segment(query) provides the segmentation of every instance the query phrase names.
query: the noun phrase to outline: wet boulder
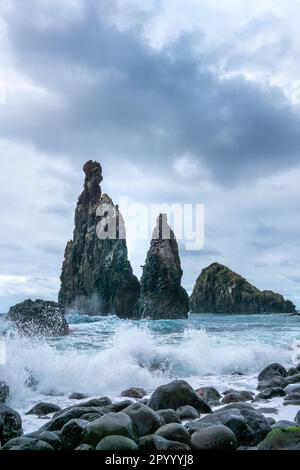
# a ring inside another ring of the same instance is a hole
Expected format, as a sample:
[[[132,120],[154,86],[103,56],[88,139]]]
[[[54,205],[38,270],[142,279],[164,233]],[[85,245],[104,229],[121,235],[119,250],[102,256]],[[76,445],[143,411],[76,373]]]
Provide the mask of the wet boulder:
[[[121,394],[122,397],[134,398],[135,399],[140,399],[144,398],[147,394],[147,393],[143,388],[133,387],[123,391]]]
[[[286,377],[288,376],[288,373],[286,369],[282,365],[277,363],[273,363],[262,370],[258,376],[258,381],[263,381],[271,378],[275,376]]]
[[[88,444],[96,448],[99,442],[107,436],[114,435],[120,435],[128,438],[134,440],[136,439],[132,421],[128,415],[124,413],[108,413],[99,419],[88,424],[83,432],[82,437],[82,443]]]
[[[50,403],[41,402],[36,405],[27,412],[26,415],[30,415],[45,416],[49,414],[55,413],[62,410],[61,409],[58,405],[57,405]]]
[[[20,416],[18,412],[14,410],[3,404],[0,404],[0,442],[2,445],[12,439],[20,437],[23,433],[22,428],[22,421]]]
[[[140,451],[152,452],[161,451],[190,451],[190,446],[181,442],[172,441],[158,435],[149,435],[139,439],[138,443]]]
[[[157,388],[152,395],[148,404],[148,406],[154,410],[166,409],[170,408],[176,410],[181,407],[188,405],[192,406],[200,413],[210,413],[213,411],[211,409],[203,399],[199,397],[190,385],[186,382],[182,380],[177,380]]]
[[[200,429],[193,433],[191,439],[191,446],[193,450],[197,450],[202,451],[206,450],[211,451],[220,451],[235,450],[237,447],[237,440],[235,435],[228,427],[221,425],[214,425],[201,429]]]
[[[3,451],[51,451],[55,449],[51,446],[51,445],[44,441],[37,439],[29,438],[25,437],[21,437],[19,438],[15,438],[8,441],[1,449]]]
[[[180,418],[181,420],[185,420],[196,419],[200,417],[199,412],[193,407],[189,405],[188,405],[180,407],[176,410],[177,414]]]
[[[258,446],[258,450],[300,450],[300,427],[286,427],[284,428],[273,429]]]
[[[40,300],[33,301],[29,299],[10,308],[10,309],[7,317],[19,334],[30,336],[63,336],[69,334],[69,327],[64,315],[62,308],[56,302]]]
[[[135,441],[124,436],[118,435],[112,435],[106,437],[100,441],[96,448],[96,451],[137,451],[138,447]]]
[[[168,440],[177,442],[181,442],[187,445],[190,445],[190,437],[189,433],[185,427],[183,425],[174,423],[172,424],[168,424],[161,427],[156,431],[155,435],[162,437]]]
[[[165,409],[167,410],[159,410],[157,411],[157,415],[162,419],[162,423],[164,424],[168,424],[175,423],[181,424],[181,420],[179,419],[178,415],[175,410],[169,409]]]
[[[213,387],[201,387],[196,390],[196,394],[201,398],[207,403],[212,406],[215,406],[215,404],[218,404],[221,398],[221,394]]]
[[[134,426],[135,431],[138,437],[142,437],[146,435],[154,434],[157,429],[161,426],[162,422],[160,417],[150,408],[144,405],[139,403],[135,403],[124,409],[123,413],[127,414],[131,419]]]

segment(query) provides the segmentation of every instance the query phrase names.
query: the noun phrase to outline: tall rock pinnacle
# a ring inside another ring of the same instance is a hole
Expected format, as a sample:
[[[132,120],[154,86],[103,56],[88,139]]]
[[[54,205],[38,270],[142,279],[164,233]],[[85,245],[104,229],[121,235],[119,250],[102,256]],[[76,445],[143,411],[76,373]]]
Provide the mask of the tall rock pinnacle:
[[[78,200],[75,215],[75,227],[72,241],[69,241],[66,247],[61,277],[61,287],[59,295],[59,303],[66,308],[74,308],[85,314],[115,314],[122,318],[132,317],[134,308],[139,297],[140,286],[138,280],[133,274],[128,255],[125,236],[119,235],[125,233],[124,222],[118,209],[107,194],[102,194],[100,184],[102,180],[102,169],[100,164],[89,160],[83,167],[85,174],[84,189]],[[97,228],[102,221],[104,229],[108,222],[115,222],[116,236],[112,238],[99,237]],[[105,217],[108,211],[109,215]]]
[[[141,281],[141,295],[136,312],[136,317],[140,318],[161,319],[177,319],[186,318],[189,310],[189,300],[186,292],[181,285],[182,272],[178,249],[178,245],[174,234],[167,222],[167,216],[161,213],[154,229],[151,243],[146,260]]]

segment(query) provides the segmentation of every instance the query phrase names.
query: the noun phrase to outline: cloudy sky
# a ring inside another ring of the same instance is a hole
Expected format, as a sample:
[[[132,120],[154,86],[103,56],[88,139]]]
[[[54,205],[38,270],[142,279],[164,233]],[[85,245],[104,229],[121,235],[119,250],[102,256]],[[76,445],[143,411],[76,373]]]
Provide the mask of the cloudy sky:
[[[300,306],[300,142],[300,0],[278,0],[146,0],[2,0],[0,6],[0,99],[5,93],[5,104],[0,104],[0,311],[6,311],[10,305],[29,297],[56,298],[59,287],[59,277],[65,244],[72,234],[74,208],[83,182],[82,165],[88,159],[100,160],[103,168],[103,188],[117,203],[120,196],[127,196],[132,203],[204,203],[206,216],[204,249],[197,252],[181,251],[185,287],[190,291],[202,268],[214,261],[222,262],[243,275],[260,288],[278,291]],[[130,256],[136,275],[140,275],[149,241],[135,242],[128,240]]]

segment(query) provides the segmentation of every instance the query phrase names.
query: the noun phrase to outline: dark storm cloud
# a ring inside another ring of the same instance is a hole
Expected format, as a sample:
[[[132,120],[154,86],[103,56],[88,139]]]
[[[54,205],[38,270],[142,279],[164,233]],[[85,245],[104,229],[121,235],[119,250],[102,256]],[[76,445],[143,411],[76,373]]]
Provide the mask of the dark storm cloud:
[[[15,64],[21,72],[49,93],[48,99],[40,100],[36,97],[25,99],[21,97],[21,112],[14,108],[14,97],[0,116],[2,136],[30,142],[43,151],[69,154],[82,160],[88,155],[110,157],[126,157],[142,165],[147,165],[146,159],[151,157],[151,166],[169,165],[175,155],[189,153],[199,159],[199,164],[209,168],[215,178],[222,184],[235,183],[266,175],[297,164],[300,141],[300,117],[290,106],[280,90],[238,77],[222,80],[210,70],[211,60],[202,44],[200,33],[181,36],[175,44],[161,50],[153,50],[146,42],[138,29],[121,32],[99,16],[93,1],[89,2],[80,19],[60,28],[39,28],[29,11],[33,3],[25,1],[7,16],[8,35]],[[27,107],[25,120],[23,106]]]

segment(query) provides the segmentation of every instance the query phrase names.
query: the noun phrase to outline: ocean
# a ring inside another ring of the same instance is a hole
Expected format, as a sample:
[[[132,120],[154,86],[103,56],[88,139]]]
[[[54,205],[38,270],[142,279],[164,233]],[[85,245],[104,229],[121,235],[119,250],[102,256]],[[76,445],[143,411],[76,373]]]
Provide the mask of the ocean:
[[[143,387],[150,395],[156,387],[178,378],[187,380],[193,387],[214,386],[221,392],[231,388],[255,391],[257,384],[257,375],[264,367],[273,362],[279,362],[288,368],[298,361],[294,346],[300,342],[300,318],[286,315],[214,315],[190,315],[188,320],[140,321],[124,321],[112,316],[107,317],[72,315],[67,316],[71,331],[70,336],[43,340],[28,338],[11,338],[6,334],[8,327],[2,314],[0,318],[0,378],[9,384],[11,392],[8,405],[21,413],[25,432],[36,430],[44,424],[42,420],[24,413],[40,401],[50,402],[65,407],[75,402],[68,398],[73,392],[80,392],[92,397],[108,396],[119,401],[121,392],[128,387]],[[279,413],[274,419],[294,419],[298,407],[292,406],[284,407],[280,397],[268,402],[268,406],[277,406]],[[37,386],[35,391],[27,389],[25,383],[29,376],[36,378]]]

